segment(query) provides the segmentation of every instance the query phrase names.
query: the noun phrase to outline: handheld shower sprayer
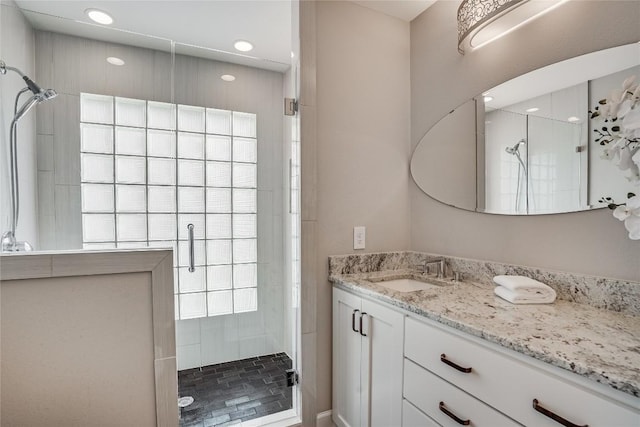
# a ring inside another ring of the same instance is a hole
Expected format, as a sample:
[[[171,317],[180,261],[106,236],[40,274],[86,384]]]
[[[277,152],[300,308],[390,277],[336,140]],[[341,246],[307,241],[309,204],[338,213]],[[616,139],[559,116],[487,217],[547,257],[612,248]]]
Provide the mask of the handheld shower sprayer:
[[[507,147],[506,146],[505,151],[510,154],[514,154],[519,151],[520,146],[526,144],[526,140],[524,139],[520,139],[515,145],[511,147]]]
[[[11,122],[10,131],[10,161],[11,183],[11,202],[10,221],[11,229],[2,234],[2,251],[28,251],[33,249],[28,242],[18,242],[15,237],[19,213],[19,197],[18,166],[17,143],[17,125],[19,120],[23,117],[35,106],[40,103],[56,97],[58,93],[52,89],[43,89],[20,70],[18,68],[7,66],[5,62],[0,59],[0,75],[6,75],[8,71],[12,71],[21,76],[27,86],[18,92],[14,105],[14,116]],[[20,96],[28,91],[32,92],[32,96],[18,109],[18,104]]]

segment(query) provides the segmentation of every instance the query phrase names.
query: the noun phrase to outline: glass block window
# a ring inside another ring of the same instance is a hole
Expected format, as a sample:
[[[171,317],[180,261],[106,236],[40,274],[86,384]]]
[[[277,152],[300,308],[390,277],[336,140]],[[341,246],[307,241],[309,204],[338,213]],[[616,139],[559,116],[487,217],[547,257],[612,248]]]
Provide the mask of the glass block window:
[[[174,247],[176,319],[186,319],[253,311],[257,311],[257,147],[256,114],[82,93],[81,98],[81,177],[83,244],[86,249],[149,247]],[[191,223],[194,227],[194,272],[189,271],[189,238],[188,227]]]

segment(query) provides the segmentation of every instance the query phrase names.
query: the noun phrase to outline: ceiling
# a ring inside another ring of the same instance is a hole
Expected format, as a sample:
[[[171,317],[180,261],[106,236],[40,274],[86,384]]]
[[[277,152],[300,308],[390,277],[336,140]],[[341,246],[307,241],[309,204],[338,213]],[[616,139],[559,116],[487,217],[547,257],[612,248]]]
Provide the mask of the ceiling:
[[[284,71],[289,68],[291,57],[291,2],[287,0],[245,0],[241,1],[217,0],[213,1],[173,0],[95,1],[91,0],[75,1],[62,0],[48,1],[15,0],[34,28],[111,42],[167,51],[171,50],[171,41],[176,41],[176,52],[278,71]],[[107,26],[95,24],[83,12],[89,8],[96,8],[109,13],[114,18],[114,24]],[[239,39],[250,41],[254,46],[253,50],[244,54],[233,49],[233,43]]]
[[[116,43],[166,51],[171,51],[171,41],[176,42],[175,53],[207,58],[283,72],[287,70],[291,61],[292,43],[291,0],[135,0],[131,1],[115,0],[14,0],[33,27],[37,29]],[[433,0],[349,0],[360,5],[409,22],[436,1]],[[114,24],[107,26],[93,23],[85,14],[87,8],[96,8],[109,13],[114,19]],[[233,49],[233,43],[240,39],[250,41],[255,46],[252,51],[244,54]]]
[[[350,0],[360,5],[383,13],[403,20],[409,22],[411,21],[433,4],[437,0]]]

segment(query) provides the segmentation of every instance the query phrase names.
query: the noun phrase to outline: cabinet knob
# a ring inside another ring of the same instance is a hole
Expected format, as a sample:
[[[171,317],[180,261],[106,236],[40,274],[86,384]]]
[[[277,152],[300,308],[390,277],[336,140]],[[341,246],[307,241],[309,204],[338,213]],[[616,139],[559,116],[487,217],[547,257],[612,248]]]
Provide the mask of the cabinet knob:
[[[538,412],[552,419],[558,423],[566,427],[588,427],[587,424],[581,426],[573,423],[545,408],[540,405],[538,399],[533,399],[533,408]]]
[[[458,424],[463,425],[470,425],[471,421],[472,420],[466,419],[468,420],[464,420],[458,417],[446,408],[445,403],[442,401],[439,402],[439,407],[440,411],[444,413],[458,423]]]
[[[451,361],[447,359],[445,354],[443,352],[440,357],[441,362],[442,362],[450,366],[459,371],[464,373],[468,373],[472,372],[472,368],[471,367],[465,368],[467,367],[462,367]]]

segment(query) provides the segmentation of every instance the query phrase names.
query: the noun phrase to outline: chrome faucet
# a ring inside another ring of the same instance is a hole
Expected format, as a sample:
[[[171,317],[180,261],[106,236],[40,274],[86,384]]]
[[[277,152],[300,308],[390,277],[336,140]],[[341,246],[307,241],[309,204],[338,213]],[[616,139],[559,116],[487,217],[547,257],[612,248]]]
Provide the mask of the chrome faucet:
[[[445,259],[441,257],[427,260],[421,265],[418,266],[422,268],[422,274],[427,273],[431,264],[436,264],[437,268],[437,278],[440,279],[444,278],[445,274]]]

